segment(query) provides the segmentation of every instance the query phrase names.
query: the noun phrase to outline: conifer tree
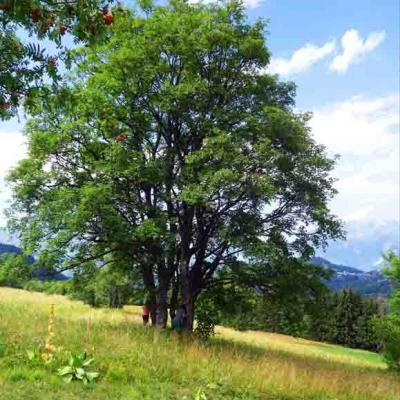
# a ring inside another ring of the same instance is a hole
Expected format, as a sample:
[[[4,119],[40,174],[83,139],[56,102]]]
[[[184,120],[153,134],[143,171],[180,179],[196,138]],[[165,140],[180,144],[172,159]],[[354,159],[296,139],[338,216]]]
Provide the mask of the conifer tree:
[[[362,315],[362,304],[361,295],[351,289],[344,289],[339,295],[336,313],[336,324],[337,328],[335,340],[337,343],[345,345],[349,347],[355,347],[359,344],[360,340],[358,327],[360,319]]]

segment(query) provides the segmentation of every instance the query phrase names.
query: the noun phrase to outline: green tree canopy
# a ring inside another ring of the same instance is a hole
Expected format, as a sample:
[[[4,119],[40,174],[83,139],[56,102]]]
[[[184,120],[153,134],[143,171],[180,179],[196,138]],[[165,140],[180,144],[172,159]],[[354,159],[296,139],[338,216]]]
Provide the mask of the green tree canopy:
[[[328,202],[335,193],[330,175],[334,163],[326,156],[323,146],[314,143],[307,122],[311,116],[293,111],[295,86],[265,72],[270,56],[265,44],[263,22],[249,23],[240,4],[233,1],[223,6],[211,5],[192,6],[181,0],[172,0],[166,6],[147,7],[145,13],[127,12],[116,19],[109,41],[76,52],[76,72],[69,83],[36,109],[37,115],[28,125],[29,157],[21,162],[8,178],[14,189],[15,202],[12,209],[25,246],[29,252],[41,252],[40,261],[67,269],[92,260],[100,262],[111,253],[114,260],[129,261],[132,268],[141,271],[144,285],[152,296],[158,325],[165,326],[168,305],[175,307],[177,301],[184,302],[188,309],[187,329],[192,329],[194,304],[199,293],[213,284],[216,272],[228,266],[257,267],[260,271],[279,266],[279,261],[312,256],[313,249],[341,235],[340,223],[329,211]]]

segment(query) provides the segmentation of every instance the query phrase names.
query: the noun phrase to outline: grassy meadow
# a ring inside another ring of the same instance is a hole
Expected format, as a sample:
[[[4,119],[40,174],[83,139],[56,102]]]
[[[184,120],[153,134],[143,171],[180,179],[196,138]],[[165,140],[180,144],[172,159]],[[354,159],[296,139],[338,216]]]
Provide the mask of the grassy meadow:
[[[69,399],[118,400],[152,399],[157,400],[209,400],[213,399],[252,400],[262,399],[279,400],[321,399],[326,400],[356,399],[381,400],[400,400],[400,377],[389,373],[379,355],[365,351],[351,349],[275,334],[256,332],[240,332],[221,327],[217,328],[217,334],[208,345],[174,335],[169,332],[158,332],[149,327],[141,327],[140,309],[136,307],[127,307],[122,310],[94,309],[63,297],[6,288],[0,288],[0,400],[65,400]],[[96,358],[92,370],[100,372],[100,376],[96,383],[84,385],[80,382],[65,383],[57,374],[57,368],[66,364],[68,351],[76,353],[84,350]],[[54,341],[55,348],[53,361],[49,363],[29,360],[25,352],[44,344],[48,335],[48,323],[51,304],[55,304]]]

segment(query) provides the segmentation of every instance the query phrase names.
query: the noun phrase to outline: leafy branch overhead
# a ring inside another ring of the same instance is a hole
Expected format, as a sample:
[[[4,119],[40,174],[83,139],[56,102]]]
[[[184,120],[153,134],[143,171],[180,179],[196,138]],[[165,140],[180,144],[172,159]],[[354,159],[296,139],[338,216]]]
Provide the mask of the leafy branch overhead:
[[[16,113],[18,107],[28,97],[28,107],[43,84],[43,77],[47,76],[54,80],[58,79],[57,70],[57,58],[65,58],[65,49],[62,45],[62,39],[65,35],[73,37],[77,41],[91,43],[104,39],[108,34],[106,28],[114,22],[114,16],[108,6],[113,1],[89,0],[70,1],[36,0],[0,0],[0,119],[8,118]],[[58,53],[54,56],[47,55],[38,42],[45,39],[53,41],[59,49]],[[28,37],[34,37],[34,42],[27,42]]]

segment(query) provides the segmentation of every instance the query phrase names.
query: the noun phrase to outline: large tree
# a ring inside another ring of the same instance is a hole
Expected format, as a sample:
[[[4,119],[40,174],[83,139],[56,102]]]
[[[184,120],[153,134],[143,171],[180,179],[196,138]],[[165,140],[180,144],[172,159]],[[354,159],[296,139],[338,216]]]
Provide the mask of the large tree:
[[[76,40],[91,43],[106,36],[106,26],[112,24],[114,17],[108,7],[113,0],[0,0],[0,120],[9,118],[17,112],[19,106],[25,101],[25,105],[29,106],[38,93],[43,83],[43,78],[57,78],[57,57],[65,59],[65,48],[62,44],[63,35],[71,36]],[[58,47],[57,55],[48,55],[40,46],[40,40],[52,40]],[[28,35],[34,37],[33,41],[28,39]]]
[[[214,283],[216,272],[230,265],[260,271],[278,267],[297,257],[308,258],[316,246],[324,245],[327,240],[341,235],[340,224],[330,212],[327,203],[335,192],[330,174],[334,162],[327,158],[323,147],[313,142],[307,122],[310,115],[297,113],[293,110],[295,87],[292,83],[281,82],[267,71],[270,55],[265,44],[263,22],[249,23],[240,4],[233,1],[224,6],[210,5],[191,6],[184,1],[174,0],[163,6],[146,5],[145,12],[121,12],[112,28],[111,39],[105,43],[76,51],[76,74],[68,84],[36,109],[37,115],[28,125],[29,155],[10,175],[15,197],[13,212],[27,250],[41,252],[40,260],[54,265],[59,269],[70,268],[95,260],[129,261],[133,269],[141,270],[143,282],[152,298],[157,326],[166,326],[168,306],[175,307],[180,300],[188,308],[187,329],[192,329],[195,302],[200,292]]]

